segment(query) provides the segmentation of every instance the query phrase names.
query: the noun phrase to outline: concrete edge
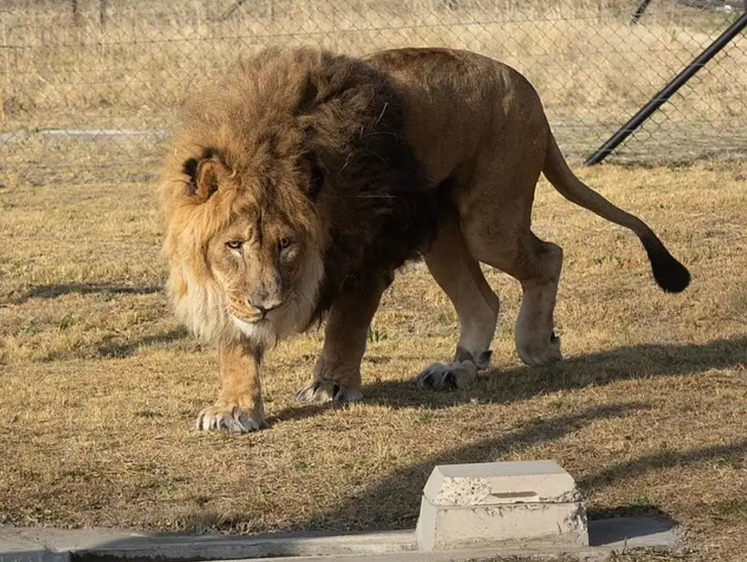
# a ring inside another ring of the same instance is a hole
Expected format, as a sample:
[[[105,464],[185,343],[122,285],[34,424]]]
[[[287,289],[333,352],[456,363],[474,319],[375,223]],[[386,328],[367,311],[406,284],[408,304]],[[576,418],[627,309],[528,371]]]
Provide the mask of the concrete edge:
[[[555,560],[567,555],[585,561],[603,561],[615,553],[641,549],[674,552],[679,548],[679,536],[671,523],[658,518],[640,517],[591,521],[589,530],[593,546],[567,546],[509,545],[490,548],[465,549],[435,552],[417,551],[414,530],[328,536],[308,533],[300,534],[248,536],[214,536],[155,535],[104,529],[78,530],[0,528],[0,562],[68,562],[73,558],[81,562],[110,561],[117,560],[179,562],[202,560],[250,561],[271,560],[277,562],[327,559],[337,562],[358,560],[363,557],[389,561],[458,560],[503,557],[514,557],[538,560]]]
[[[71,556],[66,552],[57,552],[48,548],[41,542],[23,537],[22,531],[17,532],[11,528],[0,527],[0,562],[67,562]]]

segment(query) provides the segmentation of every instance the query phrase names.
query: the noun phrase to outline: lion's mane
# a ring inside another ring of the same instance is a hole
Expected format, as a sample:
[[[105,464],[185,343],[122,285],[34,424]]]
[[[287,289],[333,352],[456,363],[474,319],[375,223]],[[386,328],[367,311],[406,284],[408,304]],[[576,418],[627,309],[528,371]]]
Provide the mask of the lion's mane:
[[[169,148],[161,175],[161,193],[167,231],[165,249],[170,265],[169,287],[178,317],[198,335],[206,339],[237,338],[240,333],[228,317],[225,302],[213,274],[206,249],[212,236],[231,222],[248,198],[257,206],[272,205],[279,207],[294,225],[316,234],[318,255],[309,261],[323,268],[322,281],[313,291],[308,323],[320,320],[338,296],[349,291],[365,291],[367,283],[391,280],[391,272],[423,251],[437,233],[439,212],[444,206],[437,189],[430,189],[424,169],[405,140],[406,106],[387,76],[365,61],[311,49],[286,51],[273,48],[240,63],[232,71],[190,98],[183,108],[181,124]],[[253,192],[207,199],[196,192],[194,175],[198,161],[208,157],[219,158],[234,175],[250,174],[263,180],[245,184]],[[320,193],[297,188],[302,167],[311,165],[324,176]]]

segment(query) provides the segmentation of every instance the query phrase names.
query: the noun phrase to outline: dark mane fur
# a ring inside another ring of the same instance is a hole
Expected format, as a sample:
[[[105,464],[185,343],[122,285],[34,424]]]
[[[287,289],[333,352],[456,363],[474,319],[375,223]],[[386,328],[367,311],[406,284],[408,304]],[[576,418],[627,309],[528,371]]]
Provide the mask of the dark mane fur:
[[[330,239],[325,251],[325,279],[317,306],[317,317],[327,310],[340,291],[365,290],[368,283],[391,282],[392,272],[410,259],[417,258],[437,233],[439,212],[446,204],[432,188],[423,168],[405,139],[406,109],[401,98],[385,75],[365,62],[340,56],[324,55],[327,60],[322,68],[329,74],[323,78],[335,85],[335,90],[326,92],[328,103],[340,103],[340,112],[333,115],[323,111],[312,113],[310,118],[312,150],[319,154],[327,171],[328,190],[326,203],[327,221],[330,227]],[[345,126],[351,133],[343,150],[323,134],[338,125],[331,120],[340,115],[347,115],[352,121]]]

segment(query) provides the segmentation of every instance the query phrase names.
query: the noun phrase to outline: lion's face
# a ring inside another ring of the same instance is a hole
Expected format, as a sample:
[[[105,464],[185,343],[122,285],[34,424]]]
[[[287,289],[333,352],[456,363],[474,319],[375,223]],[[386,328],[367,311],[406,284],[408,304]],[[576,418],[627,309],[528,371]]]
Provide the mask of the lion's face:
[[[182,162],[180,178],[173,185],[172,213],[167,244],[174,266],[170,283],[179,314],[196,333],[209,337],[232,337],[238,331],[264,347],[271,346],[279,339],[305,329],[311,320],[324,272],[322,257],[323,233],[315,197],[324,180],[320,171],[295,149],[286,156],[275,153],[268,159],[266,147],[260,142],[253,150],[257,160],[270,162],[271,166],[244,164],[227,150],[203,149]]]
[[[314,235],[285,219],[281,209],[244,207],[234,214],[233,220],[214,235],[208,244],[207,259],[213,276],[223,295],[228,313],[237,327],[247,335],[272,340],[292,332],[302,330],[310,318],[323,272],[319,252]]]
[[[238,216],[228,227],[217,234],[209,245],[209,259],[212,269],[224,292],[233,315],[246,322],[253,323],[261,321],[279,310],[287,302],[290,288],[298,276],[299,262],[302,252],[299,234],[277,216],[260,216],[256,213]]]

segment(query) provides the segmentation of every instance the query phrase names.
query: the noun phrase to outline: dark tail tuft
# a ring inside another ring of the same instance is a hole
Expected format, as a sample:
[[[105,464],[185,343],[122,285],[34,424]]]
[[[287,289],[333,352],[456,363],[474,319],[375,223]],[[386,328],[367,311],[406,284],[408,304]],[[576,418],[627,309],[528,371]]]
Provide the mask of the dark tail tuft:
[[[677,293],[681,292],[689,285],[691,277],[689,271],[678,261],[672,256],[656,236],[652,232],[650,234],[641,238],[650,261],[654,277],[659,286],[666,292]]]

